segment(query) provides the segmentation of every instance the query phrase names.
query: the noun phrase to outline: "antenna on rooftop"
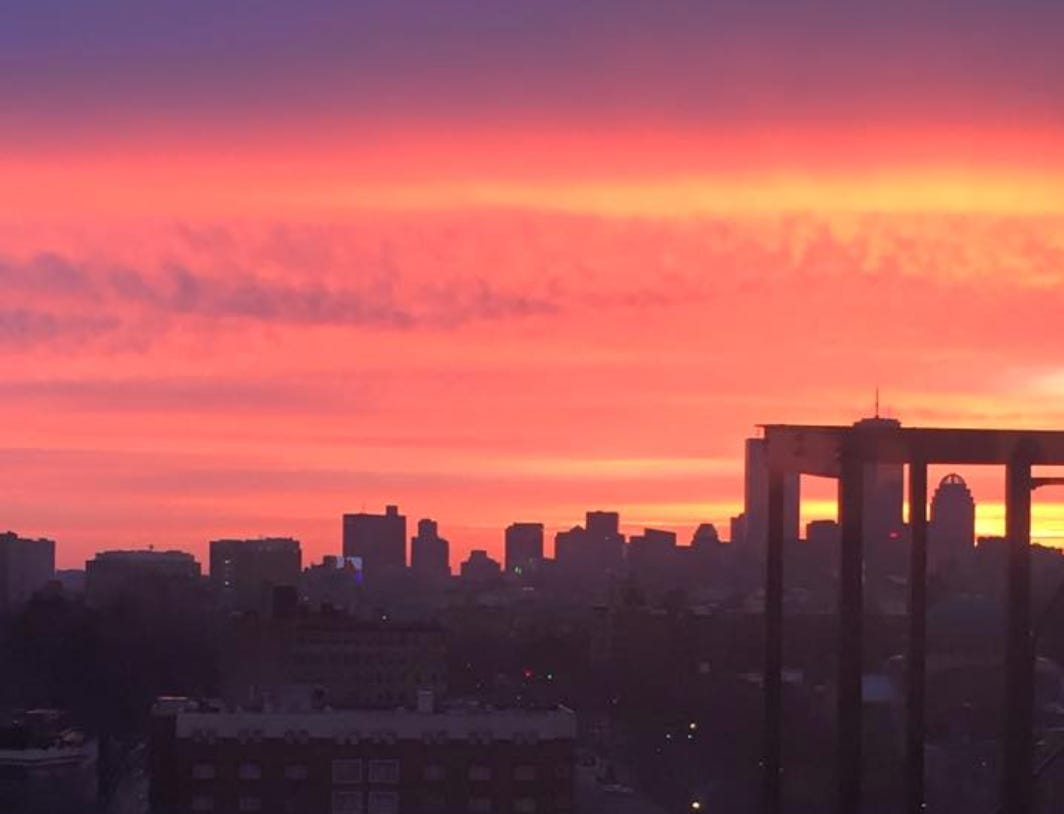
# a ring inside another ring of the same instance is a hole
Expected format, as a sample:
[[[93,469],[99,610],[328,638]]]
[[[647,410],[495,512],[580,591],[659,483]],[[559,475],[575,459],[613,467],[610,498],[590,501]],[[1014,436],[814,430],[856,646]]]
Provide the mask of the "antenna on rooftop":
[[[874,414],[876,419],[880,418],[880,389],[877,384],[875,391],[875,410]]]

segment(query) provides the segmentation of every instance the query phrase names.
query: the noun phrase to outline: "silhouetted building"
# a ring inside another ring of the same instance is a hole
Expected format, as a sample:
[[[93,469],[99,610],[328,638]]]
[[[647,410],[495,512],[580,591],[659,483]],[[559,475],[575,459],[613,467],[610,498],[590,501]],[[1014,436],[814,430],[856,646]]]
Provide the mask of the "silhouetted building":
[[[97,742],[79,729],[72,726],[63,713],[52,710],[34,710],[15,714],[0,725],[0,811],[16,814],[83,814],[97,809]]]
[[[628,556],[629,571],[641,586],[660,590],[675,585],[677,580],[676,568],[678,564],[677,551],[677,538],[674,532],[648,528],[640,535],[634,535],[629,539]]]
[[[215,540],[210,543],[210,580],[218,594],[222,607],[231,610],[269,612],[273,588],[279,586],[298,586],[301,574],[301,553],[299,541],[289,538],[264,538],[247,540]]]
[[[721,543],[716,527],[711,523],[703,523],[697,527],[692,537],[691,543],[691,547],[695,549],[699,549],[713,548]]]
[[[742,529],[742,543],[759,557],[764,555],[768,537],[768,467],[765,440],[760,438],[749,438],[745,443],[744,507]],[[800,481],[796,474],[787,474],[784,480],[784,540],[795,541],[799,539]]]
[[[535,571],[543,559],[544,535],[544,527],[542,523],[526,523],[513,523],[505,530],[505,571],[511,575],[527,575]]]
[[[489,583],[500,578],[502,571],[500,564],[489,556],[486,551],[477,549],[471,551],[468,559],[461,564],[461,577],[463,581],[474,583]]]
[[[449,541],[439,536],[437,523],[430,519],[421,519],[418,523],[418,534],[411,540],[411,569],[418,576],[433,579],[443,579],[451,576],[449,561]]]
[[[326,555],[321,564],[310,566],[304,570],[301,583],[301,600],[312,608],[328,606],[340,611],[355,612],[363,605],[365,597],[363,588],[361,564],[360,559],[331,555]]]
[[[882,551],[885,546],[891,546],[891,551],[905,551],[900,544],[904,532],[903,505],[905,489],[904,478],[904,466],[900,464],[880,464],[865,464],[863,479],[863,517],[864,539],[866,550],[874,558],[877,551]],[[854,426],[865,431],[872,432],[882,429],[892,429],[902,426],[898,420],[876,416],[855,422]]]
[[[806,542],[818,546],[833,546],[838,545],[841,539],[841,530],[838,521],[823,519],[811,521],[806,525]]]
[[[429,690],[441,698],[446,692],[446,643],[443,629],[436,624],[383,621],[366,622],[339,612],[327,611],[315,613],[276,614],[272,620],[249,618],[233,620],[222,655],[221,680],[223,698],[231,703],[244,705],[267,702],[277,705],[320,703],[336,708],[379,708],[414,707],[418,691]]]
[[[931,500],[928,534],[929,538],[929,559],[932,570],[940,570],[956,566],[974,552],[975,530],[975,503],[967,484],[959,475],[951,473],[942,479]]]
[[[188,601],[199,586],[201,575],[200,567],[191,554],[181,551],[117,550],[100,552],[86,563],[86,603],[93,607],[102,607],[130,600],[142,606],[174,607]]]
[[[557,533],[555,537],[555,547],[556,573],[565,581],[578,583],[584,588],[594,591],[601,590],[608,582],[611,576],[620,574],[624,569],[625,539],[619,530],[619,515],[615,512],[592,511],[586,513],[585,526],[577,526],[567,531]]]
[[[26,603],[36,591],[45,586],[54,577],[55,541],[44,539],[25,539],[10,531],[0,535],[0,614],[13,612]]]
[[[383,516],[365,513],[347,514],[343,515],[343,553],[345,557],[360,557],[366,580],[372,582],[389,573],[401,570],[406,567],[406,517],[398,513],[398,506],[388,505]]]
[[[197,811],[320,814],[404,814],[408,812],[573,812],[576,722],[570,710],[505,710],[464,707],[435,711],[432,698],[425,697],[418,711],[227,711],[177,699],[161,699],[154,709],[151,751],[151,807],[156,814]]]

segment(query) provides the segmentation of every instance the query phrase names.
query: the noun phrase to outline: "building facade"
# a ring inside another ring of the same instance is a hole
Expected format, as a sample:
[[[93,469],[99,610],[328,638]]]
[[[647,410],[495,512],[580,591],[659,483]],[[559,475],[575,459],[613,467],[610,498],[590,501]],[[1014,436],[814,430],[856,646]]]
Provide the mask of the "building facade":
[[[507,574],[521,576],[535,572],[543,560],[544,528],[542,523],[521,522],[512,524],[505,530],[505,569]]]
[[[388,505],[383,515],[363,513],[347,514],[343,515],[343,556],[361,558],[363,572],[368,583],[372,582],[383,576],[402,570],[406,565],[406,516],[399,514],[398,506]]]
[[[53,578],[55,573],[55,541],[44,539],[25,539],[10,531],[0,535],[0,615],[16,611]]]
[[[451,576],[449,560],[449,541],[439,536],[437,522],[426,518],[418,521],[418,533],[411,541],[411,569],[417,576],[429,579],[444,579]]]
[[[573,812],[575,716],[561,708],[541,711],[463,709],[435,710],[430,701],[417,711],[285,712],[226,711],[168,698],[155,705],[153,723],[150,798],[154,814],[197,812],[261,812],[265,814],[442,814],[504,812],[536,814]]]
[[[14,715],[0,726],[0,811],[21,814],[81,814],[95,809],[97,798],[97,742],[67,723],[65,714],[51,710],[34,710]]]
[[[93,559],[86,562],[86,603],[93,607],[102,607],[132,599],[143,606],[175,607],[189,600],[200,587],[201,577],[200,565],[190,553],[178,551],[127,550],[98,552]]]
[[[271,604],[273,588],[281,586],[299,586],[302,566],[300,543],[293,538],[262,538],[244,540],[230,539],[210,541],[210,581],[216,592],[222,607],[229,610],[250,611],[267,611]]]

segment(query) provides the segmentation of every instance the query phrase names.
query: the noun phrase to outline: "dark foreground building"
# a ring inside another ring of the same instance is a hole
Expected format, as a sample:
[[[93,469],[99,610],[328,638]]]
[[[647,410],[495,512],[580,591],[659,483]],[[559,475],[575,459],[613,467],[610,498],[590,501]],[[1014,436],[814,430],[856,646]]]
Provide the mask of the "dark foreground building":
[[[12,715],[0,724],[0,811],[21,814],[82,814],[95,809],[97,794],[97,742],[70,725],[63,713],[52,710],[33,710]]]
[[[541,711],[465,709],[434,711],[430,698],[424,698],[418,711],[227,711],[183,699],[161,699],[154,710],[151,767],[151,810],[156,814],[196,812],[263,812],[267,814],[402,814],[474,812],[563,813],[573,811],[575,717],[565,708]]]

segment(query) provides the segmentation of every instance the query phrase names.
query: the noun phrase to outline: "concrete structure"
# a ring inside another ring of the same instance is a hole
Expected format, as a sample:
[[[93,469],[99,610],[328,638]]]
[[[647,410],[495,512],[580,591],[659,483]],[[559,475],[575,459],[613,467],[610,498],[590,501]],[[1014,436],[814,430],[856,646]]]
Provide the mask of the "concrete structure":
[[[423,519],[418,521],[418,534],[411,540],[411,571],[421,577],[431,579],[445,579],[451,576],[449,560],[449,541],[439,536],[437,523],[430,519]]]
[[[25,539],[9,531],[0,535],[0,615],[16,611],[28,601],[36,591],[43,587],[55,576],[55,541],[44,539]]]
[[[764,427],[769,473],[768,547],[765,577],[764,758],[764,811],[775,814],[782,810],[783,575],[787,477],[797,473],[838,479],[842,539],[839,560],[839,652],[836,694],[838,706],[838,814],[855,814],[861,810],[862,744],[861,710],[865,512],[878,510],[876,501],[868,502],[864,481],[869,468],[909,466],[910,519],[909,644],[906,660],[906,810],[914,814],[924,811],[925,676],[926,672],[927,467],[936,464],[1002,465],[1006,469],[1007,619],[1004,647],[1006,671],[1001,810],[1003,814],[1031,814],[1033,799],[1033,763],[1034,645],[1031,622],[1031,501],[1034,488],[1064,483],[1060,478],[1033,477],[1033,466],[1064,466],[1064,432],[903,428],[893,422],[878,420],[849,427],[774,425]]]
[[[17,714],[0,727],[0,811],[21,814],[81,814],[95,809],[97,798],[97,742],[69,724],[62,713],[51,710],[34,710]]]
[[[544,527],[542,523],[525,523],[513,523],[505,530],[505,570],[507,574],[521,576],[534,572],[542,561],[544,556]]]
[[[768,535],[768,471],[765,440],[761,438],[750,438],[745,441],[744,494],[744,508],[741,532],[742,542],[748,549],[763,558]],[[797,474],[792,473],[785,476],[784,489],[784,538],[790,541],[799,540],[800,506],[800,480]]]
[[[262,538],[243,540],[228,539],[211,541],[210,546],[210,580],[218,595],[222,607],[229,610],[268,612],[272,602],[272,589],[279,586],[299,586],[302,566],[300,543],[293,538]]]
[[[574,811],[575,719],[570,710],[488,710],[472,707],[438,710],[428,696],[417,711],[290,711],[229,711],[179,699],[162,699],[154,708],[150,800],[154,814],[171,814],[200,811],[229,812],[255,811],[264,814],[383,814],[479,812],[563,813]]]
[[[191,554],[181,551],[115,550],[99,552],[86,563],[86,603],[93,607],[101,607],[129,599],[154,606],[175,606],[181,604],[200,585],[201,567]]]
[[[363,565],[363,572],[368,584],[401,570],[406,567],[406,517],[398,513],[398,506],[388,505],[383,515],[363,513],[347,514],[343,515],[343,556],[348,557],[360,557]]]

